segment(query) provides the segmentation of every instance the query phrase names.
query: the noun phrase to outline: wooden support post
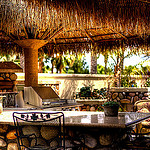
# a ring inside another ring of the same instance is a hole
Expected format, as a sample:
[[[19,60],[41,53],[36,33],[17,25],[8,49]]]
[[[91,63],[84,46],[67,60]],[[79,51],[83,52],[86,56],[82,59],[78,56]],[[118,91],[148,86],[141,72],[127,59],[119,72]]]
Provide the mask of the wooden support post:
[[[29,87],[30,86],[34,87],[38,86],[38,49],[46,44],[48,41],[43,40],[31,39],[28,39],[24,40],[18,40],[14,42],[16,43],[23,48],[24,48],[25,64],[25,87]]]
[[[31,86],[35,87],[38,86],[38,49],[30,48],[26,48],[24,49],[25,57],[25,85],[26,87]]]

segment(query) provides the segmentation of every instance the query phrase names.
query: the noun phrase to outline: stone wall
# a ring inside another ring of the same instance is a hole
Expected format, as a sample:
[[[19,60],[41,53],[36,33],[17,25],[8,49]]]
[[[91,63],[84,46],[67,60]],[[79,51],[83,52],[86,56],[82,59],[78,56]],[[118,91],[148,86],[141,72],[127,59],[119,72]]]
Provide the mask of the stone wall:
[[[1,124],[0,127],[0,149],[5,150],[18,150],[17,146],[17,142],[16,137],[14,134],[16,133],[14,127],[9,125],[3,124]]]
[[[120,103],[120,109],[121,107],[120,111],[127,111],[129,112],[136,111],[134,107],[135,102],[141,100],[148,100],[150,95],[149,96],[150,92],[149,94],[150,89],[148,88],[139,88],[135,87],[127,88],[119,87],[121,88],[113,87],[111,89],[110,87],[109,94],[109,98],[114,101],[116,101]],[[87,102],[85,104],[83,99],[82,105],[83,103],[84,105],[85,106],[80,106],[79,109],[81,111],[103,111],[103,109],[102,104],[105,102],[103,102],[100,104],[98,104],[98,102],[94,104],[91,102],[94,100],[90,99],[85,101]]]
[[[123,110],[124,111],[137,111],[135,110],[134,110],[134,106],[135,102],[141,100],[145,100],[149,99],[149,88],[138,88],[134,87],[130,88],[116,88],[114,87],[110,89],[110,99],[114,101],[116,101],[120,103]]]
[[[21,127],[24,136],[31,134],[35,134],[37,138],[37,144],[42,144],[46,146],[50,146],[54,147],[58,144],[56,140],[52,141],[54,142],[50,142],[56,135],[57,137],[58,131],[59,133],[58,127],[46,126],[42,125],[42,126],[29,125],[25,125]],[[10,125],[2,124],[4,125],[0,125],[0,149],[13,150],[18,150],[17,141],[17,137],[15,136],[16,132],[15,127]],[[29,140],[29,138],[23,138],[23,144],[28,147],[30,142],[31,146],[34,145],[35,141],[34,136],[32,136],[32,141]]]
[[[113,143],[115,147],[116,142],[115,141],[121,140],[125,138],[125,129],[119,129],[119,130],[116,128],[112,129],[106,128],[105,130],[102,128],[92,128],[74,127],[66,127],[65,130],[65,142],[66,150],[70,150],[77,149],[77,147],[80,147],[81,149],[85,148],[85,150],[99,150],[99,148],[104,148],[109,149],[109,147],[113,147]],[[58,131],[57,132],[57,127],[45,126],[25,125],[21,127],[24,135],[35,133],[34,134],[38,137],[42,137],[37,139],[38,144],[42,144],[41,143],[45,145],[49,144],[54,146],[58,145],[56,141],[51,142],[47,142],[49,141],[54,137],[57,135]],[[17,139],[16,139],[14,126],[8,125],[0,125],[0,149],[9,150],[18,150],[17,145]],[[25,138],[23,141],[24,145],[28,146],[29,145],[29,141]],[[36,141],[32,140],[31,145]]]

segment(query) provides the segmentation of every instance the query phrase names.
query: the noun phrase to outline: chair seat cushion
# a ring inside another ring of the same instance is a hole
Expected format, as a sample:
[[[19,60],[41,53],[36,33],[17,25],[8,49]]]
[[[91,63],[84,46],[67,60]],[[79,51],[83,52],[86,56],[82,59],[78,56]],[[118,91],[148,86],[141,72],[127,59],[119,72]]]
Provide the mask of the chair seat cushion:
[[[141,123],[143,127],[150,127],[150,121],[144,120],[146,121],[144,121]]]
[[[143,108],[137,111],[138,112],[145,113],[149,113],[150,112],[147,108]]]
[[[139,110],[143,108],[145,108],[149,110],[150,110],[150,102],[141,102],[137,104],[137,110]]]
[[[141,109],[136,112],[145,113],[150,113],[150,111],[148,109],[144,108]],[[146,124],[150,123],[150,119],[148,119],[144,121],[143,120],[142,125],[143,123],[144,122],[144,124]]]

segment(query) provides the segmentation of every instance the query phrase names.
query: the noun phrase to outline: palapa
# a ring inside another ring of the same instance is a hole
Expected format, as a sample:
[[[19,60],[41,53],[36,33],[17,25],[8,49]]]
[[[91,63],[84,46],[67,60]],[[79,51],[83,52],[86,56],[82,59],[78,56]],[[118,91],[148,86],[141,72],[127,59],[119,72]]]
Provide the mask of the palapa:
[[[115,0],[60,0],[8,0],[10,1],[1,0],[1,13],[2,11],[0,22],[0,44],[0,51],[4,53],[9,53],[13,49],[14,52],[20,52],[21,48],[12,42],[15,40],[30,39],[37,39],[48,40],[48,44],[40,49],[46,52],[50,55],[59,52],[64,53],[69,50],[75,53],[80,52],[87,52],[91,50],[91,44],[96,43],[98,48],[97,53],[100,53],[106,50],[111,51],[118,49],[121,47],[125,47],[129,46],[133,49],[139,50],[148,51],[150,47],[150,0]]]

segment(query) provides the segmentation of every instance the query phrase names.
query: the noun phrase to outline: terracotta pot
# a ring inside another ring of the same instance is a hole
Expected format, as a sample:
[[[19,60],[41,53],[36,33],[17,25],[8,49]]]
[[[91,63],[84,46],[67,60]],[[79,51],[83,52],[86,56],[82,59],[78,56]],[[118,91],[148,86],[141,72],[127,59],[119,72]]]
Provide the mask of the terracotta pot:
[[[112,116],[113,117],[118,116],[118,112],[119,106],[104,106],[104,112],[105,116]]]

